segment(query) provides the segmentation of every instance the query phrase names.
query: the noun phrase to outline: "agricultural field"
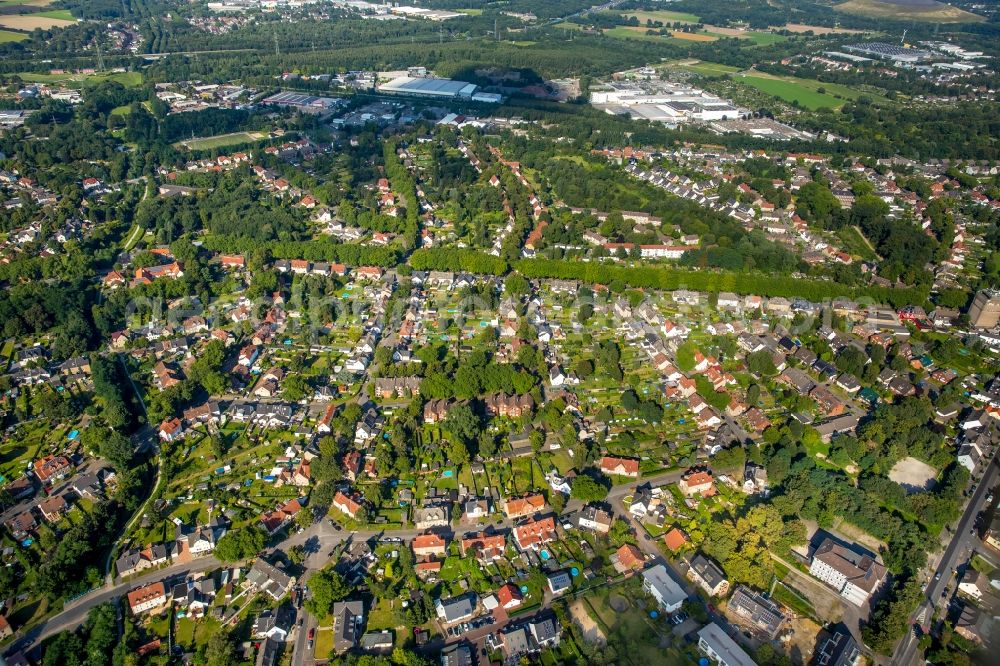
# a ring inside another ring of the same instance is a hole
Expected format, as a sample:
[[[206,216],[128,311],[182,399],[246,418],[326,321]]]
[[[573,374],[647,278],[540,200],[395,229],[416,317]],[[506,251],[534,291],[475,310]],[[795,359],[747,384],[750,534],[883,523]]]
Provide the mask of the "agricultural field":
[[[629,18],[634,17],[642,23],[649,21],[655,22],[672,23],[678,22],[687,23],[698,23],[699,17],[690,13],[671,11],[630,11],[622,15]]]
[[[24,33],[15,32],[3,30],[0,30],[0,43],[4,43],[20,41],[25,39],[29,36]]]
[[[835,27],[817,26],[793,23],[788,23],[782,28],[793,33],[802,33],[811,32],[815,35],[836,34],[862,34],[868,31]]]
[[[192,150],[209,150],[248,143],[260,140],[266,137],[264,134],[259,132],[237,132],[235,133],[227,134],[181,141],[176,144]]]
[[[617,26],[613,28],[604,30],[604,35],[611,37],[622,39],[630,39],[642,41],[652,41],[661,42],[670,38],[654,34],[647,34],[648,28],[644,27],[624,26]]]
[[[969,23],[986,21],[985,17],[942,3],[931,0],[897,0],[891,1],[869,0],[850,0],[842,4],[833,6],[836,11],[874,18],[894,19],[902,21],[909,20],[951,23]]]
[[[671,33],[671,39],[683,42],[710,42],[715,41],[720,38],[720,36],[711,34],[704,32],[692,33],[679,31]]]
[[[5,16],[0,16],[0,28],[7,28],[17,30],[31,31],[37,28],[46,29],[65,27],[77,23],[75,19],[69,20],[62,18],[57,18],[46,16],[46,12],[38,14]],[[56,12],[57,14],[62,15],[62,12]],[[69,15],[67,11],[65,15]]]

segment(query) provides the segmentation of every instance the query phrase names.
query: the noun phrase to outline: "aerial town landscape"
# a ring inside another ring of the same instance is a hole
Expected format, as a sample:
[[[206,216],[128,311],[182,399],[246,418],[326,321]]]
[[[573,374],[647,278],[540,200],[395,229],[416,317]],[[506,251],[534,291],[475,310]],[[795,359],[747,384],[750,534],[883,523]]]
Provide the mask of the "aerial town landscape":
[[[357,0],[0,0],[0,666],[302,666],[675,665],[704,666],[990,666],[1000,651],[1000,106],[1000,5],[994,0],[417,0],[406,4]]]

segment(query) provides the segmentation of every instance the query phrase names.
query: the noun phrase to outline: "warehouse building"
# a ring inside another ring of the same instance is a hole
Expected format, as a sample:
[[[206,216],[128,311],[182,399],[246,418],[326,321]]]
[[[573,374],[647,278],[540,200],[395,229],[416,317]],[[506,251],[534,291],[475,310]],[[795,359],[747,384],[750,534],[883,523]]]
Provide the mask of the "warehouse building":
[[[378,86],[378,90],[383,93],[449,99],[464,99],[474,101],[492,103],[498,103],[503,99],[500,95],[480,92],[476,84],[441,78],[405,76],[401,76]]]

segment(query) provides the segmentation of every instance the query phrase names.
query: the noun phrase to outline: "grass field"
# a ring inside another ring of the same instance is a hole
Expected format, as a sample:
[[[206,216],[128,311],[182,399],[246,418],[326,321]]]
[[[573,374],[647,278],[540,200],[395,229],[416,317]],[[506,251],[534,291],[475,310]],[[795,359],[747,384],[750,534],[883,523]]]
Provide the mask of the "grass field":
[[[458,9],[454,10],[454,11],[472,16],[478,16],[482,14],[483,10],[481,9],[467,8],[462,9]]]
[[[750,75],[748,76],[740,76],[738,80],[766,93],[790,103],[796,102],[805,108],[812,110],[823,108],[836,108],[843,105],[844,101],[825,93],[821,93],[796,82],[788,81],[782,79]]]
[[[603,31],[606,36],[622,39],[629,39],[641,41],[649,41],[662,42],[669,38],[658,35],[650,35],[645,33],[649,28],[641,27],[642,28],[623,26],[617,26],[610,29],[606,29]]]
[[[97,85],[105,81],[115,81],[127,87],[137,87],[142,84],[142,74],[138,72],[122,72],[83,74],[68,73],[62,74],[48,74],[29,72],[17,74],[22,80],[30,82],[62,85],[71,88],[81,88],[85,86]]]
[[[767,32],[750,32],[745,34],[745,38],[751,41],[756,45],[761,46],[765,46],[788,40],[785,36]]]
[[[31,16],[35,16],[44,17],[76,22],[76,19],[69,10],[61,10],[48,10],[41,12],[31,14]]]
[[[191,150],[207,150],[242,144],[257,141],[263,139],[265,134],[257,132],[239,132],[234,133],[181,141],[174,144],[185,147]]]
[[[676,63],[669,63],[670,67],[708,76],[717,76],[738,73],[738,68],[718,63],[693,60],[695,61],[680,61]]]
[[[876,18],[894,19],[902,21],[911,20],[932,22],[961,23],[981,22],[986,21],[985,17],[945,4],[937,2],[930,4],[921,3],[887,2],[876,0],[851,0],[833,7],[836,11]]]
[[[623,14],[623,16],[630,17],[634,17],[639,21],[644,24],[648,21],[668,23],[682,22],[687,23],[698,23],[699,17],[690,13],[670,11],[631,11]]]
[[[736,75],[735,79],[788,102],[796,101],[804,107],[813,110],[821,108],[839,108],[848,100],[856,99],[862,95],[866,95],[877,101],[885,101],[884,97],[876,94],[868,93],[835,83],[826,83],[816,80],[791,77],[779,77],[757,72]]]
[[[843,28],[838,28],[792,23],[788,23],[783,28],[793,33],[799,33],[812,32],[817,35],[832,34],[857,34],[867,32],[862,30],[855,30]]]
[[[862,259],[871,260],[877,259],[877,255],[858,229],[853,226],[845,226],[839,230],[838,235],[843,243],[845,251],[852,255],[861,257]]]
[[[0,43],[4,43],[20,41],[25,39],[29,36],[25,33],[13,32],[4,30],[0,30]]]
[[[17,5],[37,7],[42,7],[51,5],[54,0],[0,0],[0,6],[8,6]]]

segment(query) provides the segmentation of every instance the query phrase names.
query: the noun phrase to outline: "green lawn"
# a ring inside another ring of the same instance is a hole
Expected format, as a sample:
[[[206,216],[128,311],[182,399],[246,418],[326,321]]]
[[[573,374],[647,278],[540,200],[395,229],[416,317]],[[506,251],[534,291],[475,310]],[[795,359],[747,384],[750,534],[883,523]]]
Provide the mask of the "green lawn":
[[[857,228],[853,226],[845,226],[838,231],[838,235],[843,243],[843,249],[850,254],[856,256],[869,260],[874,260],[877,258],[875,253],[871,248],[867,241],[863,238]]]
[[[32,16],[45,17],[73,21],[77,20],[69,10],[49,10],[30,14]]]
[[[5,43],[21,41],[27,39],[28,35],[25,33],[15,32],[4,30],[0,30],[0,43]]]
[[[786,41],[788,38],[782,35],[765,32],[751,32],[746,34],[745,38],[758,46],[764,46]]]
[[[828,92],[824,93],[818,92],[818,88],[823,87],[828,91],[832,88],[816,81],[816,86],[807,85],[805,81],[796,81],[752,75],[740,75],[737,80],[790,103],[797,102],[803,107],[812,110],[817,110],[821,108],[837,108],[844,104],[845,100],[836,98]]]
[[[624,26],[617,26],[613,28],[604,30],[604,35],[620,39],[629,39],[641,41],[646,41],[663,42],[670,38],[658,35],[649,35],[644,32],[645,29],[641,30],[637,30]]]
[[[85,86],[94,86],[106,81],[115,81],[127,87],[139,87],[143,82],[142,72],[119,72],[84,74],[69,73],[59,74],[51,74],[31,72],[22,72],[17,75],[23,80],[30,82],[63,85],[67,87],[80,89]]]
[[[708,76],[717,76],[729,74],[733,74],[739,71],[739,68],[723,64],[704,61],[696,61],[692,63],[671,63],[670,67]]]

